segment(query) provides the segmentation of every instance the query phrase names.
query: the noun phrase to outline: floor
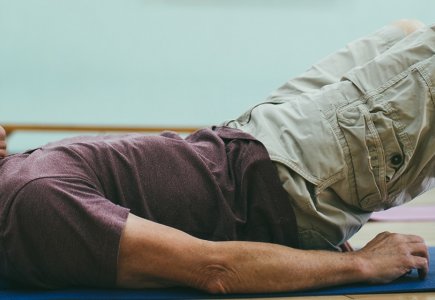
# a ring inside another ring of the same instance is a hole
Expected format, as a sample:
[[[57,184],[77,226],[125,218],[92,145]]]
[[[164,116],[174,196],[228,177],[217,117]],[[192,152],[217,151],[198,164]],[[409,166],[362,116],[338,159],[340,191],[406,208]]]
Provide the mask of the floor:
[[[352,247],[358,248],[363,246],[376,235],[381,232],[386,231],[410,234],[416,234],[422,236],[426,241],[429,246],[435,246],[435,221],[429,222],[370,222],[363,227],[351,240]],[[322,296],[312,297],[314,296],[304,297],[268,298],[266,299],[281,300],[285,299],[298,300],[307,300],[311,299],[320,300],[342,300],[349,299],[392,300],[435,300],[435,292],[431,292],[427,293],[411,293],[389,294],[352,295],[332,296]],[[435,204],[435,189],[416,199],[407,205],[412,206],[432,204]]]
[[[369,222],[351,239],[351,243],[354,247],[358,248],[363,246],[378,233],[385,231],[395,232],[409,234],[416,234],[422,236],[426,241],[429,246],[435,246],[435,221],[430,222]],[[421,196],[406,204],[408,206],[413,206],[435,204],[435,189]]]

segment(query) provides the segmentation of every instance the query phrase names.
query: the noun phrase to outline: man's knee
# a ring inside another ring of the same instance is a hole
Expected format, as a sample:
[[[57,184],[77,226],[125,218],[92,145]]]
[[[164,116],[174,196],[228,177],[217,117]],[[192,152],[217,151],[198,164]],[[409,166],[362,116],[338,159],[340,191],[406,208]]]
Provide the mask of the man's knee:
[[[410,19],[400,19],[402,20],[398,20],[392,23],[392,25],[397,27],[403,31],[406,35],[408,35],[421,28],[425,26],[426,25],[422,22],[418,20]]]

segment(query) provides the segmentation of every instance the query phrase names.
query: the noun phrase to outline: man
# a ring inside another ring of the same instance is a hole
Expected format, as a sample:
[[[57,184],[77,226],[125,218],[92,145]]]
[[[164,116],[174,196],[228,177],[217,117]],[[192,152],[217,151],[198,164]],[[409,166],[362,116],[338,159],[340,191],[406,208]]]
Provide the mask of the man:
[[[258,106],[236,120],[225,123],[229,126],[200,130],[183,140],[171,132],[157,137],[137,135],[69,139],[0,160],[0,241],[1,276],[44,287],[84,285],[99,287],[115,286],[133,288],[172,286],[189,286],[215,293],[270,292],[299,290],[356,282],[387,283],[416,268],[423,279],[428,272],[428,251],[423,239],[417,236],[383,232],[360,250],[351,252],[327,251],[337,249],[366,221],[371,211],[396,205],[432,186],[433,132],[429,126],[434,117],[433,98],[434,41],[433,29],[424,28],[406,37],[421,26],[415,21],[401,21],[351,45],[349,49],[334,54],[302,76],[290,81],[269,98],[270,103]],[[377,66],[381,68],[366,79],[360,74]],[[388,101],[388,97],[403,98],[403,102]],[[414,101],[419,115],[407,103]],[[1,142],[1,154],[5,154],[5,143]],[[373,89],[366,87],[375,82],[378,86]],[[297,127],[294,120],[304,120]],[[396,120],[384,119],[385,114]]]

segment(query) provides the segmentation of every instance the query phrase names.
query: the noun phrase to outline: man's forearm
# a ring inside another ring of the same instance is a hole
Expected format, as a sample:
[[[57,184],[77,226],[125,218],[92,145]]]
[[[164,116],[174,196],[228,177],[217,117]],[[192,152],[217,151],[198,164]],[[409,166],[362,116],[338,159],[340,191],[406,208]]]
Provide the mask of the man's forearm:
[[[377,236],[359,251],[342,253],[337,252],[300,250],[272,244],[245,242],[220,242],[214,244],[214,250],[218,257],[217,261],[223,261],[216,270],[219,274],[213,284],[209,284],[212,292],[267,292],[290,291],[319,288],[329,286],[358,282],[387,283],[401,276],[414,268],[418,269],[421,279],[426,276],[428,268],[428,255],[427,248],[422,238],[412,235],[404,235],[385,232]]]
[[[118,286],[132,288],[181,285],[188,286],[214,293],[245,293],[291,291],[316,288],[354,282],[387,282],[399,277],[412,268],[420,269],[423,278],[428,270],[427,248],[422,239],[416,236],[385,233],[379,235],[360,251],[345,253],[301,250],[268,243],[233,241],[235,242],[213,242],[201,240],[175,229],[130,215],[127,222],[121,241],[118,263]]]
[[[311,251],[295,249],[273,244],[246,242],[218,242],[211,246],[215,249],[210,253],[215,253],[215,261],[220,263],[208,266],[205,273],[209,275],[208,289],[217,293],[268,292],[291,291],[317,288],[354,282],[368,281],[367,269],[360,257],[351,253],[343,253],[324,251]]]
[[[188,286],[214,293],[244,293],[290,291],[334,285],[365,280],[362,263],[358,256],[354,256],[350,253],[341,253],[321,251],[306,251],[268,243],[235,241],[227,242],[213,242],[198,239],[178,230],[130,215],[121,241],[118,263],[118,283],[119,287],[138,288],[174,286]]]

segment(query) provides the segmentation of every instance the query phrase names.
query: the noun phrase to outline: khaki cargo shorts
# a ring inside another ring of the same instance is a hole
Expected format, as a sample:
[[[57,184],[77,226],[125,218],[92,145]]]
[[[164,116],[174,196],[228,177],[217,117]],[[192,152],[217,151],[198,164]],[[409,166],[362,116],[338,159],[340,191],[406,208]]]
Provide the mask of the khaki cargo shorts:
[[[435,107],[434,103],[435,61],[435,27],[425,27],[406,37],[401,30],[393,26],[386,26],[375,33],[348,44],[346,48],[339,50],[313,66],[304,74],[287,82],[264,102],[253,107],[237,119],[226,122],[225,125],[241,129],[251,134],[265,145],[271,158],[275,162],[284,187],[295,210],[301,247],[312,249],[336,249],[353,235],[368,220],[371,212],[390,208],[404,203],[435,186],[434,156],[435,152]]]

